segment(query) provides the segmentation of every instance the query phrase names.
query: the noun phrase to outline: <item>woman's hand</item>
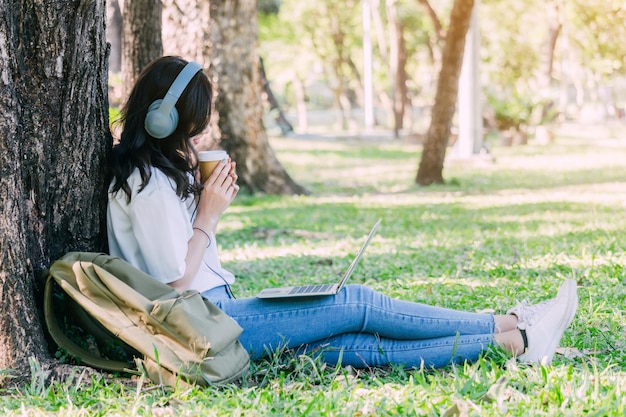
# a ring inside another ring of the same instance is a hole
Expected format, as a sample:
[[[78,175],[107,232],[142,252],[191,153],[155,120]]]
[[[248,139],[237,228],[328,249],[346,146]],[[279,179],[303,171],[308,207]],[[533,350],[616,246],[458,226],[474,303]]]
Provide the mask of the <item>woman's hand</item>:
[[[215,233],[219,219],[222,214],[234,199],[239,189],[236,183],[235,163],[230,160],[218,165],[203,185],[203,189],[198,202],[198,208],[194,222],[192,235],[188,242],[187,254],[185,258],[186,267],[184,275],[179,279],[170,283],[177,291],[181,292],[187,289],[199,270],[206,249],[211,243],[210,232]]]
[[[207,231],[211,231],[215,232],[219,218],[234,199],[239,191],[239,187],[236,183],[238,177],[235,172],[235,163],[228,159],[227,161],[218,165],[203,185],[203,191],[200,197],[198,205],[198,211],[194,225],[202,228]]]

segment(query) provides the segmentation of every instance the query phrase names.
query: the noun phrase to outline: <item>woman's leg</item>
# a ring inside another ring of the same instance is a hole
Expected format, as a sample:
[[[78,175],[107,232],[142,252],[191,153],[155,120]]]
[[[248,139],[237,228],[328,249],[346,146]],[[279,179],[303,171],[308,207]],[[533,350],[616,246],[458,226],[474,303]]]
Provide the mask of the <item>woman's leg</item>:
[[[414,357],[413,362],[439,363],[442,359],[430,357],[434,354],[451,359],[461,345],[463,357],[473,359],[492,343],[495,323],[492,315],[465,312],[394,299],[360,285],[348,285],[337,296],[300,299],[263,300],[254,298],[231,299],[223,289],[216,289],[203,294],[240,324],[244,330],[240,340],[255,359],[266,354],[266,349],[273,350],[280,346],[297,347],[313,343],[318,346],[331,340],[339,348],[352,349],[356,355],[362,354],[362,347],[369,351],[381,349],[388,356],[393,352],[407,351],[403,358]],[[392,362],[406,363],[398,358]],[[381,346],[374,341],[385,341]]]
[[[320,355],[324,362],[334,365],[340,361],[343,366],[350,365],[357,368],[387,366],[393,364],[402,365],[408,368],[424,366],[430,368],[440,368],[452,363],[472,362],[478,359],[479,355],[489,346],[493,344],[493,335],[489,334],[477,335],[454,336],[417,340],[398,340],[379,337],[375,334],[363,333],[347,333],[303,346],[297,352],[306,352],[313,355]]]

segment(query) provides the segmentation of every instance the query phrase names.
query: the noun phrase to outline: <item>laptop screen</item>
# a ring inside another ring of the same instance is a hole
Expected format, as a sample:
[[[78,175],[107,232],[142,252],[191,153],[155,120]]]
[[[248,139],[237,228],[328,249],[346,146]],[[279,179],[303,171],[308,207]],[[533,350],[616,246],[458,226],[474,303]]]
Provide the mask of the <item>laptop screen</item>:
[[[342,278],[337,289],[341,289],[347,280],[353,272],[364,252],[369,243],[375,234],[382,220],[383,219],[379,219],[374,225],[371,230],[366,240],[360,249],[350,265],[348,269]]]

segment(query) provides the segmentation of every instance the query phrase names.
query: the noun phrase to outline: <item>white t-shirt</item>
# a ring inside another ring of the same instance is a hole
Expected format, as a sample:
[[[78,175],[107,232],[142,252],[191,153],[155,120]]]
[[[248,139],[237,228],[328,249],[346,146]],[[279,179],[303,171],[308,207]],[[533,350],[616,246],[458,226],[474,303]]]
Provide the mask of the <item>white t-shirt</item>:
[[[186,268],[185,260],[189,241],[193,233],[192,226],[195,215],[196,203],[192,196],[183,200],[175,193],[175,183],[160,170],[152,167],[152,175],[144,189],[139,192],[141,178],[138,168],[128,177],[128,184],[132,192],[132,197],[129,204],[126,194],[121,190],[114,194],[109,193],[107,213],[107,225],[109,249],[111,255],[120,257],[144,272],[165,283],[169,283],[182,277]],[[217,243],[214,234],[210,232],[210,241],[204,255],[203,261],[198,272],[190,284],[190,288],[202,292],[216,287],[234,282],[234,277],[232,273],[222,268],[218,258]]]

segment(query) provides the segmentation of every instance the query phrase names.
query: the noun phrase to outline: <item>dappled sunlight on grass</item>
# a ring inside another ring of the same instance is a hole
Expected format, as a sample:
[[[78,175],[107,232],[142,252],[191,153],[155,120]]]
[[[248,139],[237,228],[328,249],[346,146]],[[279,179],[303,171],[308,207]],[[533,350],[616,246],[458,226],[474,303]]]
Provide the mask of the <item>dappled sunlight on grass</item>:
[[[538,171],[544,174],[558,172],[594,170],[601,166],[607,169],[614,167],[623,167],[623,156],[626,150],[621,148],[598,146],[590,141],[586,146],[577,146],[573,147],[554,145],[545,148],[527,147],[531,154],[517,153],[518,148],[501,148],[496,153],[496,163],[493,169],[500,169],[505,168],[509,170]]]
[[[486,287],[484,286],[492,287],[496,287],[502,283],[496,281],[484,282],[471,277],[462,278],[457,276],[446,276],[444,277],[430,277],[414,278],[410,281],[413,285],[432,286],[433,284],[442,285],[448,285],[461,286],[469,288]]]
[[[415,181],[420,155],[420,147],[394,142],[385,142],[381,144],[329,141],[294,142],[288,139],[274,139],[273,145],[278,149],[278,156],[292,176],[317,196],[364,196],[376,204],[417,204],[455,201],[461,196],[477,196],[462,202],[485,205],[556,201],[576,201],[585,202],[606,199],[605,203],[626,204],[626,172],[623,165],[626,158],[626,147],[595,147],[592,141],[574,146],[561,145],[508,148],[497,148],[493,151],[496,162],[475,164],[448,162],[443,172],[448,184],[425,187],[416,186]],[[308,152],[297,151],[299,146],[307,146]]]
[[[230,251],[222,256],[223,261],[229,261],[233,260],[242,261],[247,261],[257,259],[277,258],[293,256],[312,257],[326,257],[341,258],[355,253],[362,243],[358,240],[341,236],[333,236],[329,235],[322,245],[316,246],[314,241],[320,239],[308,239],[303,241],[293,242],[286,241],[282,242],[278,241],[270,242],[265,245],[259,245],[255,243],[238,247],[235,251]]]

